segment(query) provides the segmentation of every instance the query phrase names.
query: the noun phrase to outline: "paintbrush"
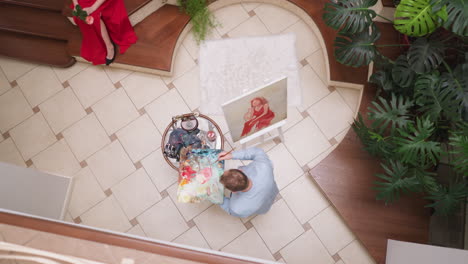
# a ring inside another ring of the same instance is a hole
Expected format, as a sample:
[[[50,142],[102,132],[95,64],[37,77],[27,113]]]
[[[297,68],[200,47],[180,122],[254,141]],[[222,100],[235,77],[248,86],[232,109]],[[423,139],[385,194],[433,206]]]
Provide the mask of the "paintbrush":
[[[220,157],[223,157],[229,154],[233,151],[235,150],[235,146],[234,148],[223,155]],[[219,161],[219,156],[218,158],[215,162],[210,165],[211,167],[213,165]]]

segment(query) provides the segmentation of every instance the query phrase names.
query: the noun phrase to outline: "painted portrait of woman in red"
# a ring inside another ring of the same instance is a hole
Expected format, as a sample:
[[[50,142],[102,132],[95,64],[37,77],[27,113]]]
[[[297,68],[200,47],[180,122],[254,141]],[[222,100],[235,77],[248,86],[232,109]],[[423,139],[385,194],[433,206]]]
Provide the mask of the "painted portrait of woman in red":
[[[248,135],[249,133],[258,131],[270,125],[272,120],[275,118],[275,113],[269,108],[268,100],[263,97],[254,97],[250,102],[251,106],[248,110],[244,117],[245,123],[242,132],[241,137]]]

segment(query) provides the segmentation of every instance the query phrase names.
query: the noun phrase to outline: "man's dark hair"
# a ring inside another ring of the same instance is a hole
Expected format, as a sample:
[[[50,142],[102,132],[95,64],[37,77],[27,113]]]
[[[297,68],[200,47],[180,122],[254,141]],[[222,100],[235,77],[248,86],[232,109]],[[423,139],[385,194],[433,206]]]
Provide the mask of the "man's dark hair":
[[[220,182],[228,189],[233,192],[243,191],[243,190],[247,189],[249,185],[249,181],[247,176],[241,171],[237,169],[231,169],[227,171],[220,177]]]

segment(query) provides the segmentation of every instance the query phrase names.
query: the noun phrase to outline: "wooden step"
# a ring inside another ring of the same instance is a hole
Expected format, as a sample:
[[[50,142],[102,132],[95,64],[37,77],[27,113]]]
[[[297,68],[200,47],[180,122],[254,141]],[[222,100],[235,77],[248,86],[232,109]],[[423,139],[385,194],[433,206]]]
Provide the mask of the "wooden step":
[[[23,6],[41,9],[56,11],[60,12],[62,9],[64,5],[64,0],[2,0],[1,2],[3,3],[21,6]]]
[[[153,0],[124,0],[124,3],[129,16],[130,15],[134,13],[144,6],[152,1]],[[62,15],[71,17],[72,15],[72,9],[71,11],[70,5],[72,1],[70,0],[62,0]]]
[[[5,31],[0,31],[0,50],[0,54],[10,57],[23,60],[30,61],[37,63],[50,65],[58,67],[69,67],[75,63],[75,59],[68,54],[66,50],[66,41],[57,40],[40,37]]]
[[[0,30],[4,31],[8,31],[25,34],[49,38],[61,40],[68,40],[70,32],[74,27],[60,12],[23,6],[1,3],[0,6]]]
[[[180,12],[178,6],[168,5],[164,5],[135,26],[135,31],[138,37],[137,43],[130,47],[125,54],[117,56],[115,62],[135,66],[147,68],[161,71],[170,72],[171,68],[172,60],[178,38],[190,19],[186,14]],[[68,51],[73,56],[79,56],[81,44],[81,34],[74,34],[69,40]]]

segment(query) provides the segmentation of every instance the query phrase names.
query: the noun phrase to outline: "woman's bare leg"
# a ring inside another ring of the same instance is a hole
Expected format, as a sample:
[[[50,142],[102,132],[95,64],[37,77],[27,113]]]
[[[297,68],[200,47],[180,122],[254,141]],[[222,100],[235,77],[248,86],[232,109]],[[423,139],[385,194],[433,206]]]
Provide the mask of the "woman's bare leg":
[[[101,34],[107,49],[107,54],[106,58],[108,59],[112,59],[114,56],[114,47],[111,41],[106,27],[102,19],[100,19],[101,30]]]

